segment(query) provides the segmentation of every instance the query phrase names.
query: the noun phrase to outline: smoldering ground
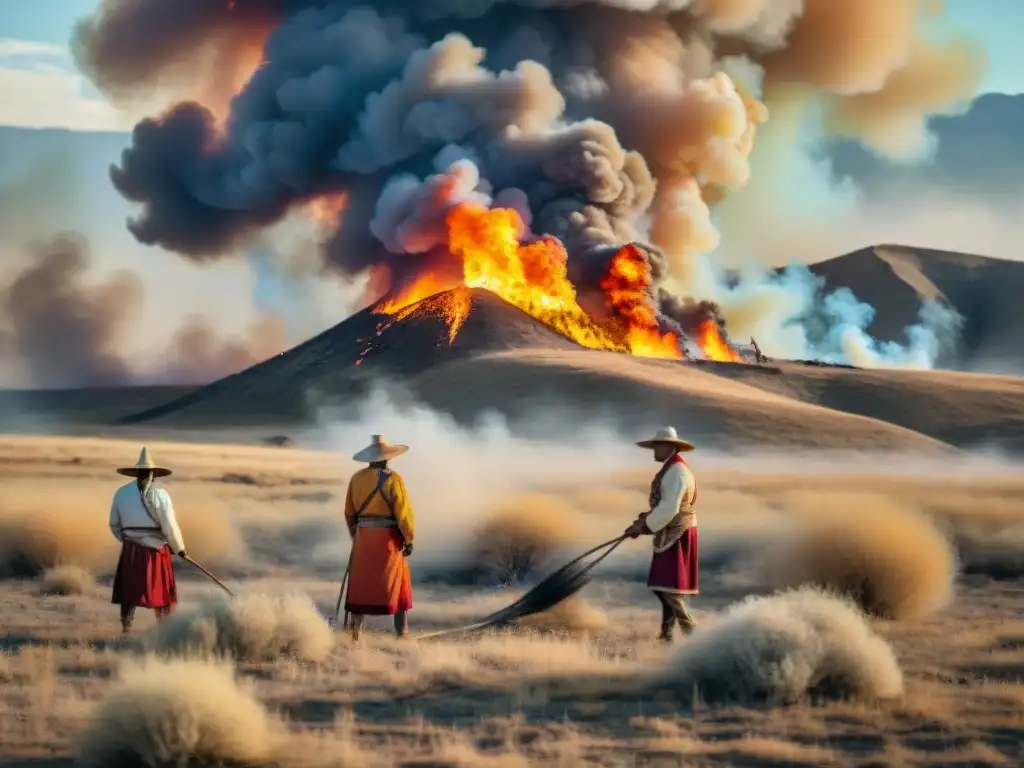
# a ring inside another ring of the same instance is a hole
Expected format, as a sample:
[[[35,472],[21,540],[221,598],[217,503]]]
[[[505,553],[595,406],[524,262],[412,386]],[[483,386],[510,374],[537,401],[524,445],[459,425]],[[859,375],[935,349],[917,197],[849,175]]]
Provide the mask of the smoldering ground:
[[[226,114],[215,114],[195,101],[183,101],[159,117],[141,122],[112,178],[122,195],[142,208],[130,229],[141,242],[159,244],[197,260],[216,259],[297,207],[329,194],[347,199],[324,250],[325,264],[348,276],[388,272],[393,284],[424,264],[437,244],[432,232],[443,203],[425,217],[396,187],[412,188],[433,171],[453,175],[453,161],[472,164],[481,177],[469,196],[526,209],[535,234],[552,234],[564,240],[578,279],[625,241],[640,241],[657,284],[652,294],[668,320],[681,299],[716,301],[743,336],[761,319],[776,330],[808,313],[807,286],[762,285],[763,273],[742,291],[730,290],[707,256],[719,243],[709,208],[725,192],[748,184],[752,150],[777,95],[798,92],[800,104],[824,105],[827,130],[856,138],[897,157],[912,154],[927,142],[925,117],[970,97],[982,74],[983,58],[962,40],[934,42],[924,32],[931,9],[914,0],[840,5],[821,0],[803,3],[683,4],[500,2],[470,9],[457,3],[387,3],[369,7],[342,0],[327,2],[184,4],[170,24],[156,3],[107,1],[79,29],[75,46],[79,63],[105,91],[121,98],[193,74],[183,95],[203,99],[209,58],[193,52],[215,50],[225,72],[262,50],[262,58]],[[802,356],[783,346],[807,342],[792,335],[768,342],[768,354]],[[451,180],[439,184],[451,194],[459,186]]]

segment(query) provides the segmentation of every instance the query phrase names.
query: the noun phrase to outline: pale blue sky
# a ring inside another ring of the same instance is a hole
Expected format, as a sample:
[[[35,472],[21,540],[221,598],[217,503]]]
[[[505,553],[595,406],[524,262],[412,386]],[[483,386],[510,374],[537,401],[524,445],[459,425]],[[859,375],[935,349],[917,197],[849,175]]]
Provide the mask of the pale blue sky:
[[[5,99],[6,107],[0,103],[0,124],[40,125],[51,124],[58,118],[70,127],[105,129],[129,128],[133,121],[130,115],[115,114],[91,85],[75,71],[66,48],[74,22],[94,9],[100,0],[0,0],[0,88],[6,94],[17,93],[16,99]],[[982,92],[1024,93],[1024,48],[1020,41],[1020,30],[1024,30],[1024,0],[947,0],[947,17],[954,27],[968,33],[985,44],[990,60],[990,70]]]
[[[75,20],[90,13],[98,4],[98,0],[0,0],[0,37],[39,41],[53,43],[66,43],[70,35],[70,30]]]

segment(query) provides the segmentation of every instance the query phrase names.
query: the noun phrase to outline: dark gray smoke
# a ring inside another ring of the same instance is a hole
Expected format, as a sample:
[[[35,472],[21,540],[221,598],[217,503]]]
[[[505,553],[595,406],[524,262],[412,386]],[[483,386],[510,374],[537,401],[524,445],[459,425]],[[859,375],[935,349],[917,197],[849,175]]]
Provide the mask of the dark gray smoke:
[[[28,263],[0,285],[0,373],[4,379],[19,378],[36,388],[66,388],[112,386],[156,382],[199,384],[233,373],[270,357],[286,348],[283,323],[275,316],[263,316],[242,338],[225,337],[201,318],[190,318],[176,334],[154,371],[152,361],[132,360],[124,351],[126,332],[137,319],[144,300],[144,284],[134,272],[121,271],[101,282],[90,279],[91,260],[85,238],[69,232],[27,248]],[[152,339],[155,349],[167,342],[163,339]]]
[[[470,157],[491,191],[518,189],[526,198],[536,232],[559,236],[573,255],[639,238],[637,223],[652,205],[656,186],[650,165],[639,149],[624,149],[612,119],[650,151],[657,166],[669,163],[657,153],[680,149],[630,110],[649,106],[614,83],[633,54],[599,28],[601,23],[633,16],[610,7],[542,8],[556,3],[380,2],[371,7],[345,1],[264,3],[184,3],[170,23],[165,23],[166,6],[139,1],[105,4],[99,15],[82,26],[79,41],[80,58],[99,85],[118,90],[152,82],[162,67],[179,67],[186,47],[231,34],[241,36],[275,12],[280,16],[265,45],[265,62],[234,101],[224,137],[218,137],[214,117],[201,104],[186,102],[136,128],[132,145],[111,175],[121,194],[144,207],[130,228],[140,241],[164,246],[196,259],[215,258],[302,202],[328,192],[347,192],[350,203],[326,252],[330,263],[350,275],[376,263],[400,264],[367,222],[387,218],[380,195],[398,173],[423,177],[437,168],[437,155]],[[747,117],[737,94],[707,86],[705,118],[729,113],[745,124]],[[674,93],[660,97],[675,104],[698,102],[681,81]],[[691,78],[710,76],[714,70],[710,60],[686,73]],[[700,141],[708,140],[707,126],[679,126]]]
[[[810,94],[827,96],[828,126],[897,154],[924,132],[923,116],[954,103],[978,79],[977,57],[921,42],[921,0],[851,3],[820,0],[384,0],[372,3],[338,0],[104,0],[99,12],[78,30],[77,59],[97,84],[116,95],[140,93],[192,71],[197,82],[190,95],[203,95],[210,72],[201,51],[217,48],[226,72],[254,43],[263,47],[263,61],[222,115],[190,100],[138,125],[112,180],[122,194],[142,207],[130,228],[137,238],[198,260],[218,258],[292,210],[324,194],[345,194],[349,202],[325,248],[326,264],[347,276],[386,266],[394,279],[422,264],[412,254],[432,255],[433,229],[455,193],[518,201],[535,234],[556,235],[576,262],[605,257],[624,242],[649,240],[664,252],[677,286],[666,280],[655,293],[666,296],[686,288],[687,262],[714,247],[708,207],[715,197],[747,182],[756,132],[768,117],[760,87],[797,85]],[[479,178],[475,189],[465,190],[466,173]]]

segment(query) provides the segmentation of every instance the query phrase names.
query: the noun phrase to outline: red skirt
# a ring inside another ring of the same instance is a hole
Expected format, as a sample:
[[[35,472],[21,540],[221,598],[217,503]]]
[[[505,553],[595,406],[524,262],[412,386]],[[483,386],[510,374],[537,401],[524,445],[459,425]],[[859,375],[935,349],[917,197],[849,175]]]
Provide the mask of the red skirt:
[[[403,539],[401,534],[396,528],[380,528],[366,527],[357,529],[351,558],[345,608],[349,613],[364,615],[391,615],[410,610],[413,606],[413,596],[410,571],[407,561],[402,553]]]
[[[699,594],[698,528],[693,527],[686,530],[680,539],[670,548],[653,556],[647,584],[650,589],[678,594]]]
[[[126,539],[123,543],[113,583],[111,603],[146,608],[163,608],[175,605],[177,601],[175,577],[170,547],[165,545],[159,551]]]

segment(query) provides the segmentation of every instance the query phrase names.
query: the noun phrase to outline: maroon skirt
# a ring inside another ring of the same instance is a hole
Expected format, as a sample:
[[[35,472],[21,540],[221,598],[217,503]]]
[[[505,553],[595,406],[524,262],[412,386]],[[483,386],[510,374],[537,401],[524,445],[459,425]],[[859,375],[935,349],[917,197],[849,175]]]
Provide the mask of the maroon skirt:
[[[686,530],[680,539],[673,546],[662,552],[654,553],[647,583],[649,588],[655,591],[663,591],[678,594],[699,594],[698,530],[695,526]]]
[[[126,539],[123,543],[113,583],[111,603],[146,608],[163,608],[175,605],[177,601],[175,577],[170,547],[166,545],[158,550],[153,549]]]

